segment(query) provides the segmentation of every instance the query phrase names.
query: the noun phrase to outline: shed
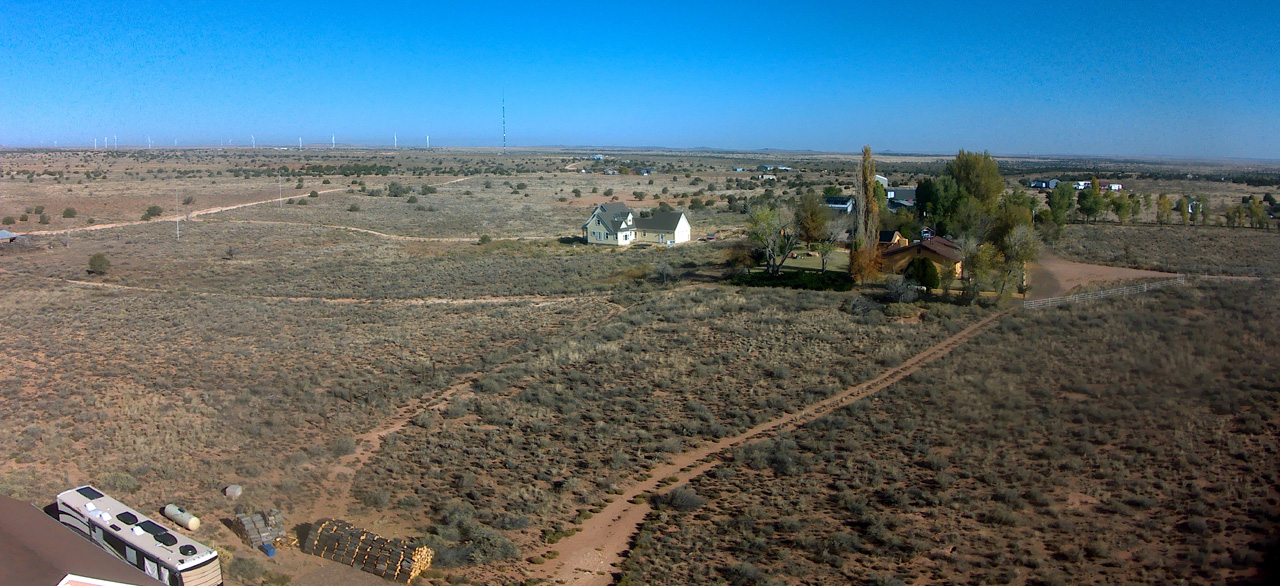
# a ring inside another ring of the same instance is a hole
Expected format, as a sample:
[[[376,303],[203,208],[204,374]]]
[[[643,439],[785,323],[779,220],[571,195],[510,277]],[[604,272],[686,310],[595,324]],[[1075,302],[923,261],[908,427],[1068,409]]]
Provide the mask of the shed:
[[[6,230],[0,230],[0,241],[15,242],[20,236]]]

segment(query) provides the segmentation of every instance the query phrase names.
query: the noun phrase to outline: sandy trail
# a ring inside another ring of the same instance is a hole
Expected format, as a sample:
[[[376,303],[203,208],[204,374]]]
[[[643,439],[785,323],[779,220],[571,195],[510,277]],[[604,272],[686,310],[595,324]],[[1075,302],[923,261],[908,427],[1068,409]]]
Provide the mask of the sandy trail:
[[[1106,281],[1141,278],[1175,278],[1179,275],[1174,273],[1081,263],[1066,260],[1043,250],[1037,262],[1028,264],[1028,280],[1031,287],[1028,299],[1039,299],[1060,296],[1079,286],[1098,281]]]
[[[188,220],[196,217],[275,202],[279,202],[306,196],[301,196],[295,195],[285,196],[226,206],[198,210],[185,214],[177,214],[156,217],[151,220],[145,220],[100,224],[56,230],[27,232],[25,236],[40,236],[100,230],[183,219]],[[435,185],[445,185],[462,181],[470,177],[464,177],[440,183]],[[334,188],[316,192],[321,194],[342,191],[347,188]]]
[[[562,540],[553,548],[561,553],[556,561],[533,569],[532,575],[559,584],[571,584],[583,586],[605,586],[611,583],[633,536],[650,510],[647,499],[631,500],[657,488],[660,482],[667,477],[678,478],[672,486],[685,483],[715,466],[718,462],[717,454],[752,440],[788,431],[882,390],[967,342],[1008,312],[992,314],[871,380],[852,387],[834,396],[752,428],[744,433],[687,451],[673,458],[671,462],[652,470],[650,479],[632,486],[583,525],[580,532]]]
[[[270,225],[284,225],[345,230],[372,235],[383,238],[399,241],[428,242],[476,242],[478,237],[420,237],[391,234],[362,228],[341,225],[262,220],[226,220],[231,223],[263,224]],[[495,241],[534,240],[546,240],[559,238],[562,236],[552,236],[540,235],[538,236],[513,236],[490,238]]]

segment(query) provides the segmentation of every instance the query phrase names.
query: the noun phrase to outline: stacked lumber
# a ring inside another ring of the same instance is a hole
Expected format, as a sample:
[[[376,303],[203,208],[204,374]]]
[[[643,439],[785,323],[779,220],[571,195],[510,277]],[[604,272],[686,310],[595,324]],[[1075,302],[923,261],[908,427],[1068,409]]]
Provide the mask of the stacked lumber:
[[[285,535],[284,519],[279,510],[273,509],[266,511],[261,511],[250,514],[236,514],[236,532],[251,545],[256,548],[266,544],[271,544]]]
[[[429,569],[434,553],[431,549],[424,546],[417,546],[400,539],[388,539],[363,530],[341,520],[322,519],[313,524],[308,536],[300,542],[302,551],[355,567],[392,581],[407,583],[423,571]]]

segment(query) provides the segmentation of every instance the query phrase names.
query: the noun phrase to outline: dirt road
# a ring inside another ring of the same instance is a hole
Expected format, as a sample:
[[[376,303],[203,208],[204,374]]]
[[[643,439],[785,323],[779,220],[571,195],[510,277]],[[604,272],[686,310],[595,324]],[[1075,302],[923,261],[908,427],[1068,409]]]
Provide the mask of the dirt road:
[[[177,214],[166,216],[159,216],[150,220],[145,220],[90,225],[74,228],[56,230],[27,232],[25,236],[40,236],[89,231],[95,231],[151,223],[170,221],[181,219],[189,220],[191,218],[253,206],[299,198],[304,196],[290,195],[245,203],[199,210],[184,214]],[[316,192],[321,194],[346,190],[346,187],[325,190]],[[436,185],[445,185],[462,181],[469,178],[464,177],[444,182]]]
[[[718,461],[716,454],[747,442],[790,430],[884,389],[963,344],[984,330],[1006,313],[995,313],[916,355],[894,368],[873,379],[850,388],[832,397],[754,427],[742,434],[699,447],[677,455],[670,463],[652,470],[651,479],[632,486],[583,525],[580,532],[562,540],[553,549],[561,553],[555,562],[533,569],[532,574],[558,584],[571,584],[583,586],[605,586],[611,583],[631,539],[650,510],[647,500],[630,501],[655,489],[664,478],[673,477],[677,479],[671,486],[682,484],[712,468]]]
[[[1039,299],[1060,296],[1075,288],[1092,282],[1139,278],[1174,278],[1178,276],[1174,273],[1081,263],[1066,260],[1043,250],[1038,261],[1028,265],[1029,299]]]

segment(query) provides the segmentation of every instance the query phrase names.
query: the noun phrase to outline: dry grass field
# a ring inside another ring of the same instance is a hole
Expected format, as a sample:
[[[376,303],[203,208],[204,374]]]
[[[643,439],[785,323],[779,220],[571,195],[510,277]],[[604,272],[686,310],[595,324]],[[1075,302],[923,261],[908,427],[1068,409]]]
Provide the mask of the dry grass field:
[[[522,583],[559,541],[660,464],[870,379],[989,314],[989,309],[922,302],[884,306],[857,293],[738,288],[724,284],[726,251],[746,220],[729,199],[856,182],[857,160],[846,155],[605,151],[603,162],[577,151],[294,151],[193,149],[107,152],[0,151],[0,214],[31,246],[0,245],[0,492],[43,505],[68,487],[91,481],[145,511],[178,501],[207,520],[195,537],[309,585],[354,583],[327,562],[287,550],[269,561],[246,548],[218,520],[252,507],[279,507],[293,525],[336,516],[389,535],[417,538],[437,549],[437,569],[420,582]],[[1274,371],[1259,359],[1275,348],[1272,308],[1240,301],[1275,289],[1268,283],[1185,288],[1145,298],[1009,318],[1001,328],[881,395],[773,441],[748,446],[692,485],[694,499],[667,499],[636,542],[624,579],[655,583],[814,583],[860,579],[951,581],[1044,580],[1206,579],[1248,574],[1256,526],[1274,526]],[[1246,230],[1071,226],[1054,250],[1073,260],[1165,269],[1192,264],[1270,267],[1273,234]],[[615,199],[644,210],[664,203],[687,212],[696,237],[719,231],[718,241],[620,250],[575,242],[592,206]],[[885,157],[885,173],[898,183],[938,167],[937,157]],[[753,180],[756,164],[792,165],[783,183],[765,185]],[[246,486],[245,498],[231,503],[218,492],[231,482]],[[86,275],[90,254],[109,258],[107,274]],[[1200,490],[1183,518],[1165,510],[1188,496]],[[651,175],[605,175],[604,168],[648,168]],[[246,574],[229,582],[256,586],[269,577]],[[162,219],[141,220],[148,206],[159,206]]]
[[[1209,274],[1275,277],[1280,271],[1280,231],[1209,226],[1175,226],[1096,224],[1072,224],[1065,227],[1062,238],[1051,247],[1059,255],[1075,261],[1190,274]]]
[[[622,581],[629,584],[1013,583],[1017,584],[1266,582],[1254,573],[1267,555],[1276,556],[1275,523],[1280,516],[1277,476],[1280,432],[1279,371],[1274,362],[1280,291],[1274,284],[1235,282],[1166,289],[1150,295],[1007,317],[1000,327],[892,389],[776,439],[744,446],[650,515],[631,552]]]

